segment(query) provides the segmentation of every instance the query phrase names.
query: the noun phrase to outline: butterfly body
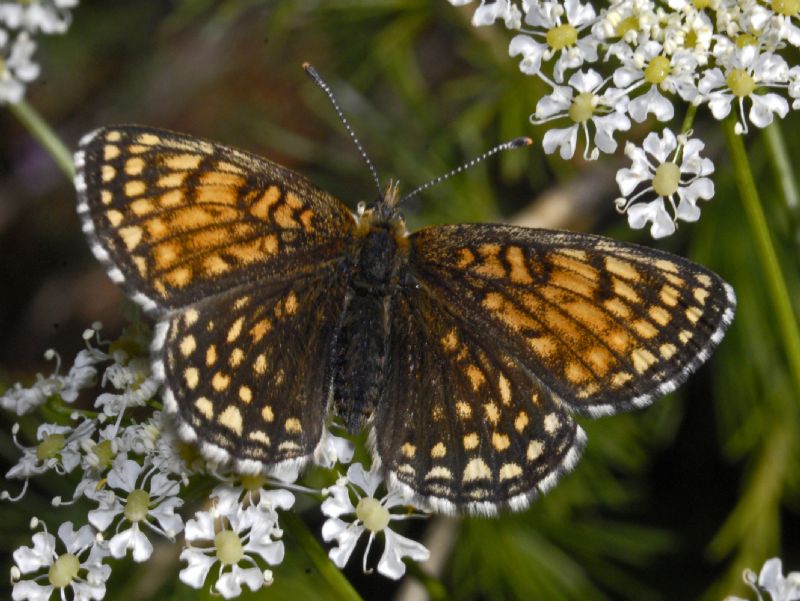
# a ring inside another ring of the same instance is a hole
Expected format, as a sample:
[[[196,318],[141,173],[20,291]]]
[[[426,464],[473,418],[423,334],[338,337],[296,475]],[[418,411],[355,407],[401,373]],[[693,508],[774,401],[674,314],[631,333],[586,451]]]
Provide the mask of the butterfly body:
[[[83,138],[75,158],[78,213],[92,250],[114,280],[157,321],[152,348],[152,372],[164,383],[164,408],[176,418],[182,438],[196,442],[207,457],[250,473],[309,463],[321,445],[330,414],[338,415],[351,433],[369,426],[371,450],[391,481],[422,505],[446,513],[494,514],[502,507],[520,510],[576,464],[586,437],[572,414],[606,415],[647,405],[676,388],[711,355],[733,318],[736,299],[730,286],[710,270],[675,255],[592,235],[494,224],[448,225],[407,233],[394,186],[373,206],[355,213],[298,174],[255,155],[190,136],[138,126],[101,127]]]
[[[400,286],[408,285],[407,276],[408,249],[407,234],[403,219],[388,205],[397,194],[390,188],[385,199],[375,207],[360,211],[357,220],[352,247],[345,260],[345,274],[347,289],[343,313],[338,331],[334,336],[332,355],[332,397],[334,410],[350,433],[357,434],[373,414],[381,400],[390,336],[392,302]]]

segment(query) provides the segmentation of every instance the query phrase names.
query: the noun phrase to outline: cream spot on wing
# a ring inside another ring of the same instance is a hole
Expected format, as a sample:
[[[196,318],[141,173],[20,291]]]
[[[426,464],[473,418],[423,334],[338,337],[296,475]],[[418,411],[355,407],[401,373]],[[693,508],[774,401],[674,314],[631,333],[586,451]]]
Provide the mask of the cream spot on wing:
[[[492,402],[484,404],[484,408],[486,415],[486,419],[494,425],[496,425],[500,417],[500,413],[498,408],[496,404]]]
[[[648,350],[643,348],[637,348],[631,353],[631,357],[634,368],[637,372],[641,374],[658,361],[656,357]]]
[[[238,367],[241,363],[244,357],[244,351],[240,348],[234,348],[229,358],[229,365],[233,368]]]
[[[479,443],[479,438],[477,433],[473,432],[468,434],[463,437],[463,443],[465,450],[471,450],[477,447]]]
[[[702,305],[704,305],[709,295],[709,291],[703,288],[695,288],[693,291],[693,295],[696,300]]]
[[[514,422],[514,426],[517,431],[521,433],[529,423],[529,419],[527,413],[523,411],[520,411]]]
[[[501,466],[499,473],[499,477],[500,481],[512,479],[519,477],[523,472],[522,468],[518,464],[514,463],[506,463]]]
[[[212,386],[217,392],[221,392],[225,391],[228,387],[230,383],[230,376],[226,375],[221,372],[214,373],[212,380]]]
[[[104,182],[108,182],[114,179],[116,175],[116,170],[112,166],[108,165],[103,165],[101,171],[101,177]]]
[[[703,310],[695,306],[693,306],[686,309],[685,314],[688,320],[693,324],[697,322],[703,314]]]
[[[142,241],[143,231],[139,226],[129,226],[131,227],[120,228],[119,233],[128,251],[132,250]]]
[[[227,338],[227,342],[232,342],[237,339],[241,332],[244,321],[244,317],[239,317],[232,325],[228,331]]]
[[[124,215],[120,211],[114,210],[109,210],[106,212],[106,216],[109,222],[112,226],[116,227],[124,220]]]
[[[137,176],[141,174],[143,170],[145,165],[145,161],[140,157],[134,157],[127,160],[125,164],[125,173],[129,176]]]
[[[106,145],[104,148],[104,160],[108,161],[116,158],[120,155],[120,150],[118,146],[112,145]]]
[[[398,466],[397,470],[400,474],[401,473],[405,474],[409,476],[414,476],[415,472],[415,470],[412,465],[406,464],[402,464]]]
[[[631,263],[612,256],[607,256],[605,260],[606,267],[608,271],[618,276],[627,280],[638,281],[640,278],[640,274]]]
[[[196,341],[193,335],[188,335],[183,338],[180,344],[180,349],[181,353],[184,357],[188,357],[193,353],[196,348]]]
[[[243,430],[243,419],[240,410],[234,405],[229,405],[220,415],[218,419],[219,424],[235,432],[236,434],[241,435]]]
[[[538,440],[533,440],[529,443],[526,454],[528,460],[533,461],[542,455],[543,450],[544,446],[542,442]]]
[[[266,356],[262,353],[257,356],[255,361],[253,365],[253,369],[257,374],[262,375],[266,372],[267,363],[266,362]]]
[[[138,196],[144,193],[146,189],[146,183],[140,180],[134,180],[126,183],[125,186],[125,192],[128,197],[133,197]]]
[[[441,458],[445,456],[447,451],[445,446],[442,442],[438,442],[437,444],[433,446],[430,453],[432,458]]]
[[[544,429],[549,435],[553,435],[558,429],[560,425],[560,421],[558,417],[555,413],[551,413],[546,415],[544,419]]]
[[[216,346],[212,344],[207,348],[206,353],[206,365],[209,367],[213,365],[217,360],[217,355]]]
[[[491,479],[492,475],[490,468],[481,458],[475,458],[470,460],[464,470],[464,473],[462,479],[465,482],[469,482],[481,479]]]
[[[205,418],[209,420],[213,419],[214,414],[212,402],[208,398],[204,397],[199,397],[194,404],[197,409]]]
[[[284,426],[286,432],[291,433],[297,434],[302,432],[302,426],[300,420],[296,418],[287,418]]]
[[[467,403],[463,401],[458,401],[455,406],[456,410],[456,414],[459,419],[465,420],[471,417],[472,411],[471,406]]]
[[[612,386],[616,387],[620,387],[633,379],[633,375],[628,372],[617,372],[612,376],[611,380]]]
[[[272,409],[270,405],[266,405],[262,408],[261,413],[262,419],[266,422],[270,423],[274,421],[274,414]]]
[[[667,343],[661,345],[659,349],[660,354],[663,359],[668,360],[676,353],[677,347],[673,344]]]
[[[164,162],[167,167],[174,170],[181,171],[196,169],[199,165],[202,159],[200,155],[184,154],[180,155],[173,155],[166,158]]]
[[[184,370],[184,379],[189,389],[193,389],[196,388],[199,382],[199,373],[197,369],[193,367],[190,367]]]
[[[105,137],[107,141],[112,142],[117,142],[122,139],[120,138],[122,137],[121,132],[120,132],[116,130],[112,130],[107,133]]]
[[[191,326],[196,323],[199,317],[198,311],[194,309],[188,309],[184,314],[184,319],[186,326]]]
[[[425,475],[425,479],[443,479],[447,480],[452,479],[452,472],[447,468],[443,466],[435,466]]]
[[[471,384],[474,391],[477,391],[481,385],[485,382],[485,378],[483,373],[477,366],[473,365],[468,365],[466,372]]]
[[[252,400],[252,391],[247,385],[242,385],[239,389],[239,398],[245,403],[249,404]]]
[[[693,332],[689,330],[682,330],[679,334],[679,340],[684,344],[685,344],[690,340],[691,340],[693,336]]]
[[[665,283],[662,287],[659,293],[659,297],[662,302],[669,307],[674,307],[678,304],[680,292],[675,288]]]
[[[670,313],[660,306],[655,305],[650,308],[648,312],[651,319],[659,325],[664,326],[668,324],[670,320]]]
[[[256,430],[247,435],[250,439],[261,443],[268,446],[272,443],[271,442],[269,436],[264,432],[260,430]]]
[[[511,401],[512,396],[511,391],[511,387],[509,381],[505,378],[503,374],[500,374],[498,381],[498,385],[502,403],[507,406]]]
[[[492,436],[492,444],[495,449],[499,451],[503,451],[507,449],[510,445],[510,440],[508,436],[501,433],[495,432]]]
[[[406,442],[402,445],[401,450],[402,454],[409,459],[414,457],[416,452],[416,446],[408,442]]]
[[[705,274],[697,274],[695,277],[697,281],[701,284],[706,287],[710,287],[712,283],[712,281],[711,277]]]

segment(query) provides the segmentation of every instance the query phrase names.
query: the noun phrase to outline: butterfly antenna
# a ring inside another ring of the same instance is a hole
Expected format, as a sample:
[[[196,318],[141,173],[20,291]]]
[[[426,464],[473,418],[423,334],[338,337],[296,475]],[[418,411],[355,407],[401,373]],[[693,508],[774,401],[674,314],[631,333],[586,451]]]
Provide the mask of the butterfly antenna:
[[[430,188],[438,184],[454,175],[458,174],[472,167],[490,157],[502,151],[532,145],[533,139],[526,137],[520,137],[498,145],[479,156],[444,174],[435,178],[411,191],[402,197],[398,204],[403,202],[425,190]]]
[[[311,78],[323,91],[328,97],[345,129],[348,133],[356,146],[368,168],[371,174],[381,196],[383,193],[377,171],[365,151],[339,105],[330,87],[322,78],[314,67],[309,62],[303,63],[303,68]]]

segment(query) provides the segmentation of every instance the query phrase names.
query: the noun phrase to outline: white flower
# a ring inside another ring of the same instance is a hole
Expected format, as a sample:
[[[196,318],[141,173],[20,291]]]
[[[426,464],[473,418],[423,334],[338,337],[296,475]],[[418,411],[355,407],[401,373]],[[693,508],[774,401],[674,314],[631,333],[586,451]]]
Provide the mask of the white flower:
[[[430,554],[429,550],[419,543],[395,533],[388,526],[392,521],[407,519],[417,514],[391,514],[389,510],[394,507],[406,505],[404,497],[397,491],[391,491],[380,499],[375,498],[375,492],[383,480],[378,469],[374,468],[367,473],[359,462],[349,467],[346,478],[342,478],[334,485],[324,490],[329,495],[322,505],[322,513],[330,518],[322,526],[322,536],[325,541],[336,540],[337,546],[328,552],[331,559],[340,569],[346,565],[361,535],[368,529],[369,537],[363,560],[363,570],[368,574],[367,559],[371,546],[377,534],[383,532],[385,539],[385,549],[378,563],[378,572],[392,579],[399,579],[405,572],[405,565],[402,561],[403,556],[419,561],[426,561]],[[343,521],[340,516],[353,514],[355,518],[352,522]],[[351,491],[357,499],[355,506],[351,500]],[[363,496],[355,487],[363,490]]]
[[[792,108],[796,110],[800,109],[800,64],[791,68],[787,74],[788,84],[788,88],[787,88],[789,96],[793,99]]]
[[[257,558],[270,565],[278,565],[284,558],[284,545],[279,539],[283,534],[278,525],[278,516],[275,508],[286,505],[273,505],[272,500],[282,504],[289,500],[280,496],[270,498],[270,502],[245,507],[239,501],[240,490],[228,487],[217,487],[211,495],[215,502],[211,510],[197,512],[194,518],[187,521],[185,533],[187,547],[182,552],[179,558],[188,564],[180,573],[179,578],[186,584],[197,589],[202,587],[215,563],[220,564],[215,583],[211,585],[211,591],[228,599],[241,595],[243,584],[255,591],[272,582],[272,573],[270,569],[261,570]]]
[[[29,478],[43,473],[52,469],[62,475],[72,472],[80,463],[80,447],[81,441],[90,436],[94,430],[96,424],[91,420],[85,420],[76,427],[45,423],[39,426],[37,433],[38,446],[26,447],[20,444],[17,438],[20,426],[16,423],[12,428],[12,436],[15,446],[23,452],[22,456],[19,460],[6,474],[6,479],[20,479],[24,480],[23,488],[20,494],[12,499],[6,490],[0,493],[0,499],[18,500],[22,498],[27,488]]]
[[[606,61],[611,56],[621,57],[631,54],[634,47],[645,44],[649,40],[658,38],[661,25],[661,20],[655,9],[655,3],[651,0],[616,0],[605,10],[601,14],[599,19],[593,27],[593,34],[600,40],[608,44],[606,55]],[[617,41],[609,43],[612,39]]]
[[[782,561],[777,557],[766,560],[757,578],[753,571],[748,569],[743,572],[743,581],[755,591],[759,601],[762,600],[761,591],[768,592],[772,601],[800,601],[800,572],[791,572],[784,578],[782,574]],[[733,596],[729,596],[724,601],[746,601],[748,600]]]
[[[144,562],[151,556],[153,549],[152,545],[142,530],[142,526],[172,540],[183,528],[183,520],[174,511],[184,503],[178,496],[180,489],[179,483],[172,480],[155,466],[144,466],[133,460],[118,457],[106,479],[106,487],[99,490],[87,490],[86,495],[99,503],[99,508],[89,511],[88,516],[90,523],[102,532],[108,529],[117,517],[121,515],[116,527],[114,536],[109,540],[110,553],[116,558],[124,557],[130,549],[135,562]],[[127,530],[120,530],[125,523],[131,525]]]
[[[757,88],[768,87],[785,87],[789,77],[788,65],[784,59],[770,52],[760,52],[756,46],[748,45],[742,48],[737,48],[730,53],[724,72],[719,68],[709,70],[699,83],[699,89],[705,98],[714,117],[721,121],[730,113],[732,101],[737,103],[739,112],[739,122],[736,126],[737,133],[746,133],[748,129],[748,120],[745,116],[744,100],[749,99],[752,106],[747,116],[754,125],[762,128],[770,124],[776,114],[782,118],[788,113],[789,105],[785,98],[775,93],[756,94]]]
[[[653,113],[659,121],[670,121],[674,114],[674,108],[671,101],[661,94],[662,90],[671,93],[676,93],[684,100],[692,102],[698,94],[694,79],[694,74],[697,63],[692,53],[682,51],[666,56],[662,44],[656,41],[648,41],[627,56],[619,56],[624,65],[616,69],[613,76],[614,84],[629,93],[643,86],[649,86],[648,91],[642,95],[630,101],[627,111],[636,122],[643,122],[649,113]]]
[[[0,23],[5,23],[10,29],[23,29],[32,33],[42,32],[47,34],[58,33],[63,33],[68,29],[71,19],[70,8],[77,6],[79,0],[27,0],[23,1],[0,2]]]
[[[573,122],[568,128],[548,130],[543,138],[543,147],[546,153],[553,153],[558,148],[563,159],[570,159],[575,151],[579,130],[583,131],[585,140],[584,159],[595,160],[601,152],[611,153],[616,150],[617,144],[613,136],[615,131],[624,131],[630,129],[630,121],[624,113],[624,109],[627,98],[615,89],[602,90],[607,82],[595,71],[591,69],[585,72],[580,71],[573,74],[569,81],[569,86],[556,86],[551,94],[542,98],[537,104],[536,111],[531,117],[531,123],[542,124],[556,119],[567,118]],[[590,123],[595,131],[593,140],[591,137],[589,127]]]
[[[711,47],[713,39],[714,27],[710,17],[704,12],[695,8],[693,4],[688,3],[685,10],[679,13],[673,13],[674,17],[670,19],[664,31],[664,51],[669,55],[683,51],[691,54],[698,65],[706,65],[711,55]]]
[[[492,25],[496,20],[501,19],[504,21],[506,27],[510,29],[519,29],[521,22],[522,13],[512,0],[482,0],[480,5],[473,14],[472,23],[476,27],[481,26]],[[451,4],[458,6],[469,4],[473,0],[449,0]]]
[[[111,574],[111,568],[102,561],[109,555],[104,543],[98,542],[98,538],[92,528],[87,525],[75,531],[71,522],[65,522],[58,528],[58,536],[65,550],[60,553],[56,551],[57,541],[46,529],[33,535],[33,547],[21,547],[13,552],[15,566],[12,570],[12,581],[13,585],[12,600],[17,601],[47,601],[54,590],[59,589],[62,600],[66,598],[65,593],[67,589],[71,590],[70,598],[76,601],[101,600],[105,595],[105,583]],[[21,574],[31,574],[42,570],[46,571],[30,579],[20,580]],[[33,528],[39,521],[34,519]]]
[[[36,48],[36,44],[30,37],[27,32],[21,32],[13,36],[0,28],[0,104],[9,103],[17,103],[21,101],[24,95],[26,84],[38,77],[40,70],[39,66],[31,60],[33,54]]]
[[[666,237],[674,232],[677,220],[691,222],[699,220],[700,212],[696,202],[700,199],[708,200],[714,196],[714,184],[707,176],[714,172],[714,165],[710,160],[699,156],[705,145],[698,140],[683,136],[675,137],[671,130],[665,129],[661,138],[655,133],[648,134],[641,149],[628,142],[625,153],[632,159],[632,167],[619,170],[616,179],[623,197],[616,200],[618,211],[627,212],[630,226],[638,230],[651,222],[651,235],[655,238]],[[646,202],[642,200],[643,196],[656,197]],[[665,200],[669,202],[670,212],[665,205]],[[632,193],[645,184],[635,195]]]
[[[110,382],[120,393],[103,393],[98,396],[94,405],[102,410],[107,416],[117,416],[118,424],[127,408],[142,406],[156,395],[159,387],[158,381],[151,375],[148,360],[144,358],[135,358],[128,360],[124,352],[118,351],[113,353],[114,363],[107,368],[104,374],[102,382],[104,386]]]
[[[591,26],[596,20],[596,15],[591,4],[581,4],[579,0],[566,0],[559,2],[547,0],[541,3],[533,3],[528,10],[525,21],[531,28],[522,29],[526,33],[515,36],[510,43],[509,50],[510,56],[523,55],[519,69],[524,73],[532,75],[540,74],[542,62],[558,56],[553,68],[554,80],[559,83],[563,81],[566,70],[578,68],[585,62],[595,62],[598,57],[597,53],[598,39],[593,35],[580,36],[582,32]]]
[[[316,464],[322,467],[330,469],[338,462],[345,464],[349,464],[352,460],[355,448],[353,443],[347,439],[333,435],[329,429],[325,427],[321,441],[315,450],[314,460]]]

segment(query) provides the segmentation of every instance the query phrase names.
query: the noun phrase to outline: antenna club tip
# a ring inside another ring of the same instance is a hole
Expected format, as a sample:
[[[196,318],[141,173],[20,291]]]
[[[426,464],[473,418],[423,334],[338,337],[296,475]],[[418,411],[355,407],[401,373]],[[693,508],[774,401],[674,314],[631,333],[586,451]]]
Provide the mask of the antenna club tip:
[[[533,145],[533,139],[529,137],[521,137],[515,139],[511,141],[511,146],[514,148]]]
[[[310,62],[306,61],[305,60],[302,64],[302,68],[309,74],[314,73],[317,71],[316,70]]]

